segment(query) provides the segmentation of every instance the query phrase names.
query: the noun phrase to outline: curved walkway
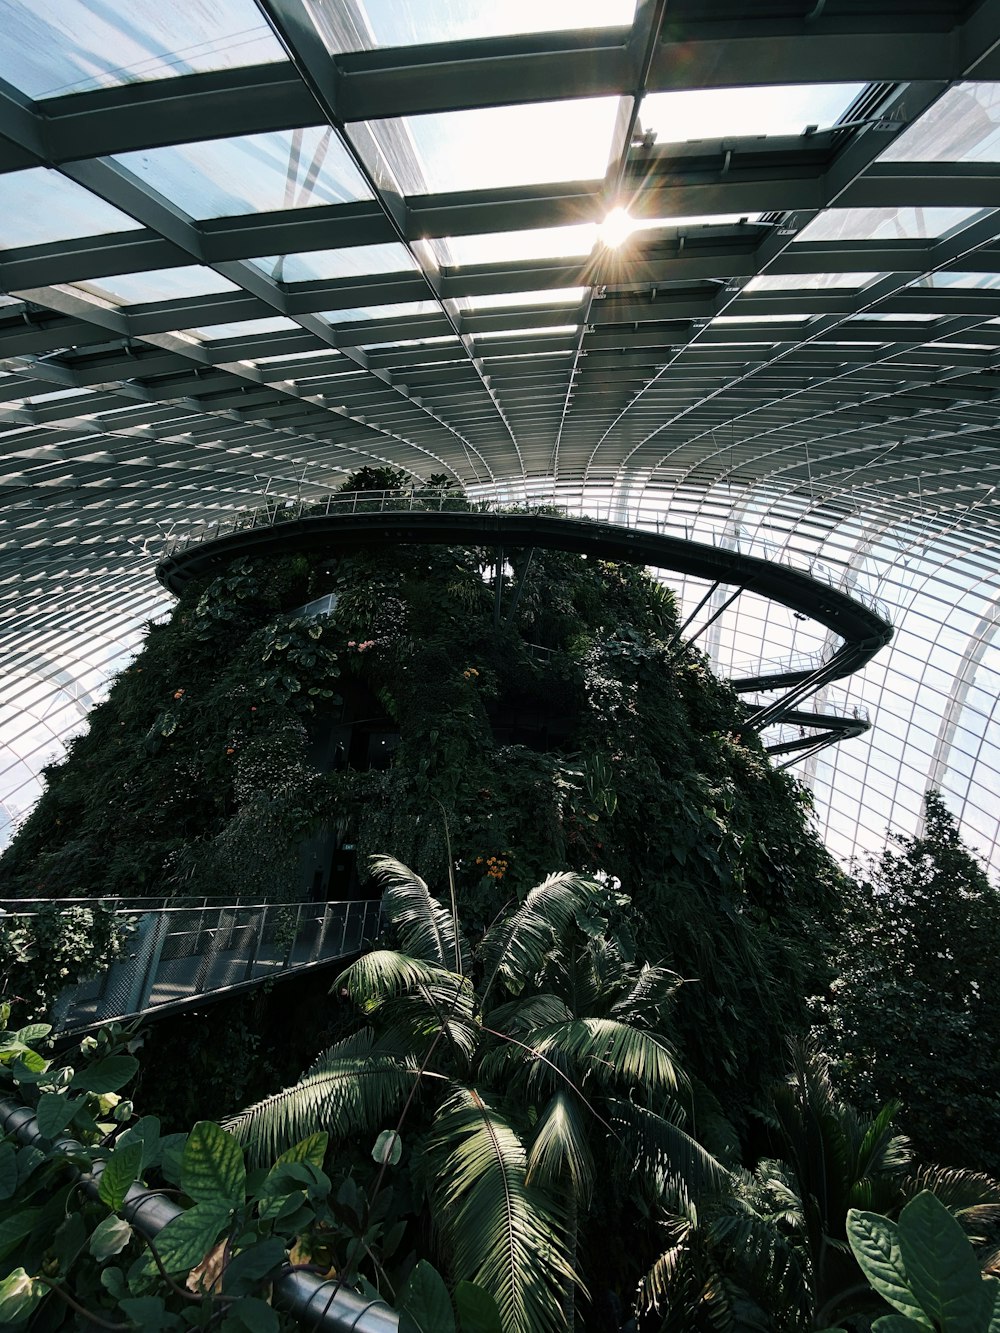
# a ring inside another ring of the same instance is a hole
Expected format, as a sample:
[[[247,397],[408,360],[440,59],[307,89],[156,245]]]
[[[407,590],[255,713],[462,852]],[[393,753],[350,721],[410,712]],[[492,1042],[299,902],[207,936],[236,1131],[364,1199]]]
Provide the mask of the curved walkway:
[[[346,549],[398,543],[488,545],[502,550],[538,548],[561,550],[688,575],[763,596],[821,624],[843,640],[842,646],[817,666],[795,670],[774,670],[732,683],[739,691],[788,691],[786,696],[754,714],[749,723],[758,728],[781,719],[817,688],[862,668],[892,638],[893,628],[879,609],[794,567],[727,548],[601,521],[536,512],[502,512],[445,495],[420,498],[408,492],[360,492],[334,496],[289,514],[284,508],[237,516],[227,524],[218,524],[168,550],[156,568],[158,581],[177,595],[192,578],[212,573],[237,558],[297,549]]]

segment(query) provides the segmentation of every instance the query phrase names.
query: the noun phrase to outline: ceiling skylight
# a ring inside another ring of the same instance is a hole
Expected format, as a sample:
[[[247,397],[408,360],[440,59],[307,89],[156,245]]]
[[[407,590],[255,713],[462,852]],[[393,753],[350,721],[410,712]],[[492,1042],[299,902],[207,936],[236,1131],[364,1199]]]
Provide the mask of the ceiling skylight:
[[[414,261],[404,245],[397,243],[389,243],[349,247],[254,259],[253,263],[275,280],[287,284],[404,272],[415,268]]]
[[[962,226],[983,211],[979,209],[939,207],[904,207],[900,208],[835,208],[825,210],[794,238],[795,242],[841,240],[927,239],[940,237]]]
[[[749,279],[744,288],[744,292],[765,291],[841,289],[856,289],[866,285],[881,275],[875,272],[860,273],[833,273],[809,274],[763,275]]]
[[[0,215],[0,248],[31,246],[75,238],[140,229],[141,224],[53,169],[32,168],[1,176],[3,205]]]
[[[334,325],[344,323],[435,314],[441,314],[441,308],[435,300],[421,300],[394,304],[376,305],[367,307],[323,312],[323,317]]]
[[[589,254],[595,243],[597,235],[597,223],[468,235],[443,238],[431,243],[442,250],[441,267],[448,264],[470,266],[547,259],[572,258]]]
[[[176,300],[239,290],[235,284],[207,267],[192,265],[102,278],[75,284],[77,288],[116,305],[131,305]]]
[[[310,13],[331,52],[358,50],[379,46],[394,47],[527,33],[629,25],[633,20],[636,0],[501,0],[462,0],[458,3],[432,0],[361,0],[350,8],[337,0],[305,0]]]
[[[639,114],[643,130],[653,130],[659,142],[679,142],[695,140],[766,135],[800,135],[809,125],[827,129],[839,119],[863,89],[863,83],[841,83],[746,87],[726,89],[701,89],[648,94],[643,100]]]
[[[431,193],[501,188],[506,186],[603,178],[607,169],[619,100],[616,96],[496,107],[413,116],[389,123],[410,138],[418,165],[420,182],[402,182],[408,193]]]
[[[1000,161],[1000,84],[990,83],[966,83],[947,90],[917,121],[900,135],[882,155],[881,161],[922,161],[927,162]]]
[[[128,0],[127,6],[96,4],[91,0],[2,0],[4,40],[0,45],[0,77],[34,99],[141,81],[150,81],[188,74],[284,60],[286,55],[252,0],[214,0],[209,4],[180,0]]]
[[[232,339],[295,329],[301,331],[300,326],[293,321],[284,317],[276,316],[262,319],[219,324],[184,330],[186,332],[211,341]]]
[[[330,127],[315,127],[207,141],[122,154],[113,159],[195,219],[303,208],[370,198],[369,189],[341,143]]]
[[[577,303],[582,299],[588,289],[584,287],[564,288],[474,296],[460,298],[458,303],[461,309],[473,311],[485,311],[511,307]]]

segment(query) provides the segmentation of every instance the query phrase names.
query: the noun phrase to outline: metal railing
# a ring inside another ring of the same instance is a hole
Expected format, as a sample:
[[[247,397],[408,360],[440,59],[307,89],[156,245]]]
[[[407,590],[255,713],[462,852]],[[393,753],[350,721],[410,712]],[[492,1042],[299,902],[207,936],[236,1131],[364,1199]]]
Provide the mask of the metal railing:
[[[311,499],[262,497],[261,505],[215,520],[198,517],[185,535],[165,544],[160,559],[173,556],[195,545],[234,533],[310,517],[367,512],[394,513],[460,511],[483,513],[531,508],[557,510],[563,516],[636,528],[769,561],[773,564],[793,569],[848,595],[892,624],[889,609],[879,598],[853,585],[847,565],[840,569],[814,557],[796,553],[764,537],[750,537],[734,534],[731,528],[699,523],[692,525],[657,506],[633,507],[624,515],[619,505],[608,502],[606,514],[600,506],[580,501],[571,504],[563,493],[533,494],[528,505],[514,505],[508,500],[493,498],[471,499],[456,491],[417,486],[385,491],[332,492]]]
[[[101,974],[60,992],[50,1018],[57,1033],[69,1033],[114,1020],[127,1019],[153,1011],[178,1008],[212,996],[282,976],[358,952],[377,935],[380,923],[381,901],[274,904],[241,904],[206,899],[196,906],[179,906],[131,900],[127,906],[112,904],[125,935],[119,954]],[[3,918],[5,924],[36,915],[37,903],[10,903]],[[75,900],[74,908],[96,905],[95,900]]]

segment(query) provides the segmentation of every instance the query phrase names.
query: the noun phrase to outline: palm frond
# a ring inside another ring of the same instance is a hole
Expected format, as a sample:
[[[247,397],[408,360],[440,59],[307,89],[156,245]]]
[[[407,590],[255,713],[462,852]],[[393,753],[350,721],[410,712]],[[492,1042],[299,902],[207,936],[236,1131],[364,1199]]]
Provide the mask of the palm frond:
[[[545,1106],[537,1123],[528,1156],[527,1181],[551,1188],[559,1187],[569,1180],[575,1197],[583,1204],[588,1204],[594,1181],[594,1164],[580,1103],[569,1091],[560,1088]]]
[[[548,952],[574,921],[578,910],[589,903],[602,901],[605,892],[599,884],[573,872],[561,872],[547,877],[542,883],[531,890],[520,908],[492,926],[486,933],[480,947],[486,980],[483,992],[484,1001],[498,978],[510,992],[516,995],[542,970]]]
[[[905,1198],[910,1199],[923,1190],[931,1190],[967,1231],[976,1233],[1000,1219],[1000,1182],[986,1175],[964,1170],[931,1166],[921,1169],[902,1183],[902,1191]]]
[[[566,1328],[562,1304],[567,1284],[576,1282],[565,1239],[565,1221],[547,1193],[527,1182],[527,1156],[524,1144],[509,1120],[472,1088],[460,1088],[439,1108],[427,1147],[431,1206],[456,1279],[477,1282],[495,1298],[505,1333],[559,1333]]]
[[[364,954],[338,976],[334,984],[334,989],[346,988],[352,1000],[366,1010],[375,1009],[387,999],[418,990],[422,987],[438,987],[449,991],[454,995],[470,986],[466,979],[437,965],[401,952],[381,949]]]
[[[564,1001],[556,995],[541,993],[502,1004],[489,1012],[484,1019],[490,1027],[522,1037],[539,1029],[570,1020],[573,1015]]]
[[[406,1034],[411,1050],[425,1051],[429,1040],[440,1034],[460,1064],[469,1065],[479,1045],[482,1031],[476,1017],[476,996],[467,981],[456,987],[453,981],[463,981],[448,974],[448,981],[420,984],[412,992],[386,1000],[378,1008],[379,1022],[388,1024],[395,1032]]]
[[[335,1140],[360,1130],[374,1130],[390,1115],[398,1111],[418,1075],[414,1060],[377,1042],[371,1029],[364,1029],[326,1050],[296,1084],[268,1097],[230,1118],[224,1125],[247,1148],[253,1165],[265,1164],[311,1133],[325,1129]]]
[[[579,1081],[589,1079],[605,1087],[626,1084],[639,1087],[654,1095],[673,1094],[688,1086],[686,1076],[676,1062],[672,1051],[662,1038],[610,1018],[582,1018],[543,1029],[530,1044],[538,1058],[531,1071],[531,1086],[548,1086],[552,1080],[552,1065]]]
[[[663,1251],[640,1281],[637,1300],[638,1309],[647,1314],[654,1310],[658,1312],[679,1296],[683,1272],[689,1261],[686,1243],[682,1240]]]
[[[382,902],[385,914],[399,932],[401,951],[415,958],[467,975],[471,964],[471,949],[460,930],[456,941],[455,923],[450,913],[430,893],[424,880],[397,859],[382,854],[371,859],[372,873],[384,883]]]
[[[617,1098],[608,1102],[612,1126],[619,1137],[623,1169],[626,1173],[638,1169],[655,1177],[663,1177],[681,1184],[685,1193],[696,1199],[731,1189],[733,1178],[731,1172],[698,1142],[668,1118],[624,1098]]]
[[[610,1013],[622,1021],[633,1023],[650,1023],[656,1021],[663,1007],[671,998],[681,983],[681,979],[676,973],[661,967],[644,964],[636,977],[628,992],[612,1005]]]

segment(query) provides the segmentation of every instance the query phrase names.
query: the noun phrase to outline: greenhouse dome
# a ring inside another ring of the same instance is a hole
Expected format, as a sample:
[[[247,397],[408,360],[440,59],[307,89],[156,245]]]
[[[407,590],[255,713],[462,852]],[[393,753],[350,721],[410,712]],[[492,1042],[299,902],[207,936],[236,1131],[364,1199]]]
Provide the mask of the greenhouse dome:
[[[795,748],[784,758],[813,791],[820,833],[839,858],[881,849],[888,831],[918,832],[927,790],[939,789],[971,846],[1000,866],[995,794],[1000,774],[1000,606],[997,400],[1000,393],[1000,7],[992,0],[765,0],[502,0],[130,0],[0,0],[0,442],[0,605],[3,840],[32,808],[50,764],[171,601],[154,570],[171,545],[258,508],[322,503],[361,467],[401,469],[409,485],[452,480],[475,502],[556,505],[564,513],[792,566],[848,596],[880,603],[894,627],[893,641],[852,677],[822,685],[817,705],[871,725],[835,746]],[[780,602],[680,571],[663,573],[689,613],[703,602],[714,617],[702,643],[723,675],[746,678],[767,664],[805,670],[840,642],[827,624]]]

